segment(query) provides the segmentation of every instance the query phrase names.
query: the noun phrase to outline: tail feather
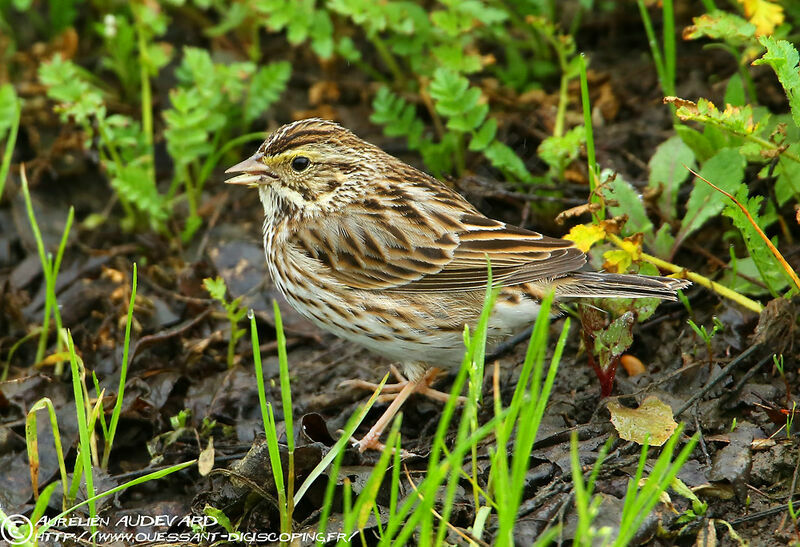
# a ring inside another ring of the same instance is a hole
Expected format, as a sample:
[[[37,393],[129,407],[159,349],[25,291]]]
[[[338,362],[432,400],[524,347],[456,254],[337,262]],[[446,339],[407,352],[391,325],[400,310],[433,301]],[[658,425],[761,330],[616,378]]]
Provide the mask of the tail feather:
[[[676,291],[687,287],[692,284],[689,280],[656,276],[648,276],[632,274],[618,274],[595,272],[579,272],[557,280],[556,296],[563,298],[589,298],[593,297],[602,298],[657,298],[665,300],[677,300]]]

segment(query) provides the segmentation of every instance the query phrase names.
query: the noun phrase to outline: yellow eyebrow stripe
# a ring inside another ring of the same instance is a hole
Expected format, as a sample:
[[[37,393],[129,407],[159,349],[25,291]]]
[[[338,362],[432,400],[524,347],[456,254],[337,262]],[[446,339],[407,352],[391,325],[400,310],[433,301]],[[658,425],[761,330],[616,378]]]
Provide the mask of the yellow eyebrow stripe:
[[[300,147],[272,156],[265,156],[265,160],[268,165],[272,166],[284,163],[287,163],[298,156],[304,156],[313,162],[321,157],[321,154],[315,151],[306,149]]]

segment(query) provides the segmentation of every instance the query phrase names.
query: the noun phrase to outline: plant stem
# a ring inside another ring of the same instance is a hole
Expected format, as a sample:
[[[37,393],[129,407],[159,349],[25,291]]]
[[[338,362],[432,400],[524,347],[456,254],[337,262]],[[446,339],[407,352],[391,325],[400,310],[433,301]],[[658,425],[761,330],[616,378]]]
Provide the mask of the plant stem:
[[[561,74],[559,93],[559,99],[554,127],[553,136],[558,137],[563,136],[564,130],[566,111],[569,99],[568,94],[568,82],[569,84],[568,65],[565,53],[559,41],[555,36],[545,33],[545,38],[553,48],[556,54]]]
[[[663,36],[664,70],[666,81],[662,81],[662,89],[665,95],[675,95],[676,59],[675,30],[673,0],[663,0],[662,4],[663,24],[662,32]]]
[[[422,101],[429,113],[433,122],[435,131],[440,141],[445,135],[445,127],[437,111],[428,91],[429,79],[420,76],[419,80],[420,92],[420,97]]]
[[[24,164],[20,168],[21,185],[28,217],[37,247],[45,281],[45,301],[42,328],[35,356],[35,363],[39,363],[43,360],[46,349],[50,326],[50,320],[52,301],[50,297],[52,286],[52,260],[45,251],[44,243],[42,237],[35,215],[29,190],[27,177]]]
[[[196,187],[192,179],[189,165],[183,164],[180,169],[182,171],[186,195],[189,207],[189,217],[193,218],[197,217],[197,199],[198,197]]]
[[[721,296],[725,297],[754,312],[760,314],[764,308],[759,302],[752,300],[737,292],[711,280],[706,277],[646,253],[642,253],[642,258],[663,270],[683,274],[690,280],[712,290]],[[622,239],[613,234],[607,234],[607,239],[619,247],[624,248]]]
[[[733,201],[736,206],[742,211],[754,229],[765,243],[770,251],[784,269],[785,273],[798,289],[800,289],[800,278],[788,263],[780,252],[766,235],[753,218],[747,208],[740,203],[734,196],[715,185],[708,180],[692,170],[688,169],[691,173]],[[759,268],[762,278],[767,284],[769,289],[773,292],[773,296],[777,297],[777,295],[772,289],[760,267]]]
[[[137,10],[133,10],[135,15],[135,24],[139,53],[141,88],[141,106],[142,126],[149,155],[148,171],[152,184],[155,185],[153,137],[152,96],[151,84],[149,76],[150,60],[147,51],[147,42]]]
[[[601,207],[596,213],[592,213],[596,220],[605,220],[605,205],[596,192],[598,179],[597,172],[595,149],[594,145],[590,103],[588,89],[586,62],[586,57],[582,54],[580,56],[580,83],[582,104],[585,129],[585,137],[588,167],[588,173],[590,189],[590,203],[600,203]]]
[[[406,79],[397,61],[389,50],[385,43],[376,32],[370,39],[376,50],[383,61],[392,74],[396,84],[400,87],[404,87]]]
[[[641,16],[645,29],[658,77],[663,91],[665,91],[665,82],[667,81],[665,67],[662,55],[652,24],[649,14],[643,0],[637,0]]]
[[[56,352],[61,353],[64,347],[64,343],[61,336],[63,326],[59,308],[57,302],[55,289],[55,285],[60,269],[70,230],[74,220],[74,207],[70,206],[65,226],[55,259],[51,264],[51,282],[47,298],[52,300],[52,305],[51,305],[56,326]],[[60,377],[63,372],[63,361],[59,361],[55,364],[54,373],[55,377]]]
[[[105,125],[105,121],[97,118],[97,127],[100,138],[105,147],[107,153],[107,157],[111,159],[116,169],[116,175],[121,177],[123,170],[123,163],[120,155],[113,143]],[[117,193],[120,203],[125,211],[126,216],[134,223],[136,219],[135,212],[126,196],[118,192]],[[101,148],[100,152],[102,158],[107,160],[107,158],[103,158],[104,155]]]
[[[732,129],[719,121],[709,116],[701,115],[687,117],[686,120],[695,121],[708,125],[711,125],[733,135],[738,136],[755,143],[767,150],[777,151],[781,156],[794,161],[800,163],[800,156],[768,140],[750,133],[745,133]]]
[[[459,177],[462,176],[465,170],[465,162],[464,145],[463,143],[464,139],[463,133],[457,132],[456,135],[455,151],[454,149],[455,158],[456,170]]]
[[[202,167],[198,178],[199,182],[207,180],[211,172],[215,167],[221,158],[229,151],[234,148],[246,143],[257,140],[264,140],[265,136],[265,132],[252,132],[229,140],[207,158]]]
[[[10,164],[16,142],[21,115],[21,105],[19,99],[16,99],[16,108],[14,118],[11,125],[6,144],[0,168],[0,198],[1,200],[7,176],[10,168]]]

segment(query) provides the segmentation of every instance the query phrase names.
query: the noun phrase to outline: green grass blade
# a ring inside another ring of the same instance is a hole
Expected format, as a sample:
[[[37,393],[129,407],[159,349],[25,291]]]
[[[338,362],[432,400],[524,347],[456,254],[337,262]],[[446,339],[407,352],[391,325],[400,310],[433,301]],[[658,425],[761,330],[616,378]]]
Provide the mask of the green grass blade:
[[[54,407],[50,399],[46,397],[37,401],[30,409],[27,416],[25,429],[29,460],[32,463],[35,458],[38,462],[38,446],[36,418],[36,412],[43,409],[47,409],[51,425],[56,454],[58,460],[59,470],[61,475],[63,496],[65,501],[68,490],[68,482],[64,457],[57,417]],[[32,465],[31,469],[33,489],[35,498],[39,498],[37,491],[38,478],[33,478],[34,470]]]
[[[99,494],[94,495],[62,512],[47,521],[48,522],[39,528],[39,533],[43,533],[56,524],[58,520],[68,515],[78,508],[87,504],[93,507],[95,501],[102,498],[122,491],[126,489],[149,481],[158,479],[196,464],[198,460],[192,460],[187,462],[174,465],[167,468],[150,473],[127,482]]]
[[[2,163],[0,166],[0,198],[2,198],[5,184],[9,171],[14,148],[16,143],[21,116],[21,105],[18,97],[16,100],[16,112],[11,125],[2,159]]]
[[[294,496],[294,505],[296,506],[300,501],[305,493],[311,485],[324,471],[331,463],[342,452],[356,430],[366,416],[372,405],[376,402],[379,395],[388,378],[388,373],[382,380],[377,390],[373,394],[364,406],[358,412],[351,417],[346,426],[342,435],[331,449],[315,467],[297,490]]]
[[[93,473],[91,457],[90,433],[88,429],[85,400],[81,380],[83,367],[79,365],[71,333],[68,331],[68,348],[70,360],[72,380],[79,434],[79,443],[80,449],[79,456],[86,486],[87,498],[90,499],[94,496]],[[93,500],[88,503],[90,516],[92,518],[96,517],[96,508]],[[93,532],[97,526],[92,526]]]
[[[273,306],[275,321],[277,347],[279,362],[279,371],[282,403],[288,450],[288,466],[286,499],[288,504],[287,508],[288,514],[292,516],[294,505],[294,442],[293,411],[286,342],[280,311],[277,301],[273,299]]]
[[[129,363],[129,353],[131,333],[131,327],[133,320],[133,314],[137,289],[137,264],[133,263],[131,294],[128,309],[124,340],[122,360],[121,364],[120,379],[118,387],[117,396],[108,428],[108,434],[104,448],[102,468],[107,469],[109,457],[112,448],[121,411]]]

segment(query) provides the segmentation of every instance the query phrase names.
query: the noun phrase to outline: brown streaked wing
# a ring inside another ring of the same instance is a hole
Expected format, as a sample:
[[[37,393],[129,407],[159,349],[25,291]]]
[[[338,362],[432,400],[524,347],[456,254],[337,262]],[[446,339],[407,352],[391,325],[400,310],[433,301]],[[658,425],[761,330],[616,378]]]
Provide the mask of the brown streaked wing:
[[[545,236],[475,214],[471,211],[447,211],[454,222],[443,223],[428,211],[422,211],[424,220],[396,215],[357,213],[345,216],[329,217],[305,224],[295,235],[294,241],[298,248],[327,266],[333,278],[351,288],[412,292],[471,291],[484,289],[487,281],[486,256],[491,260],[494,284],[513,285],[560,276],[580,268],[586,261],[585,255],[570,241]]]

